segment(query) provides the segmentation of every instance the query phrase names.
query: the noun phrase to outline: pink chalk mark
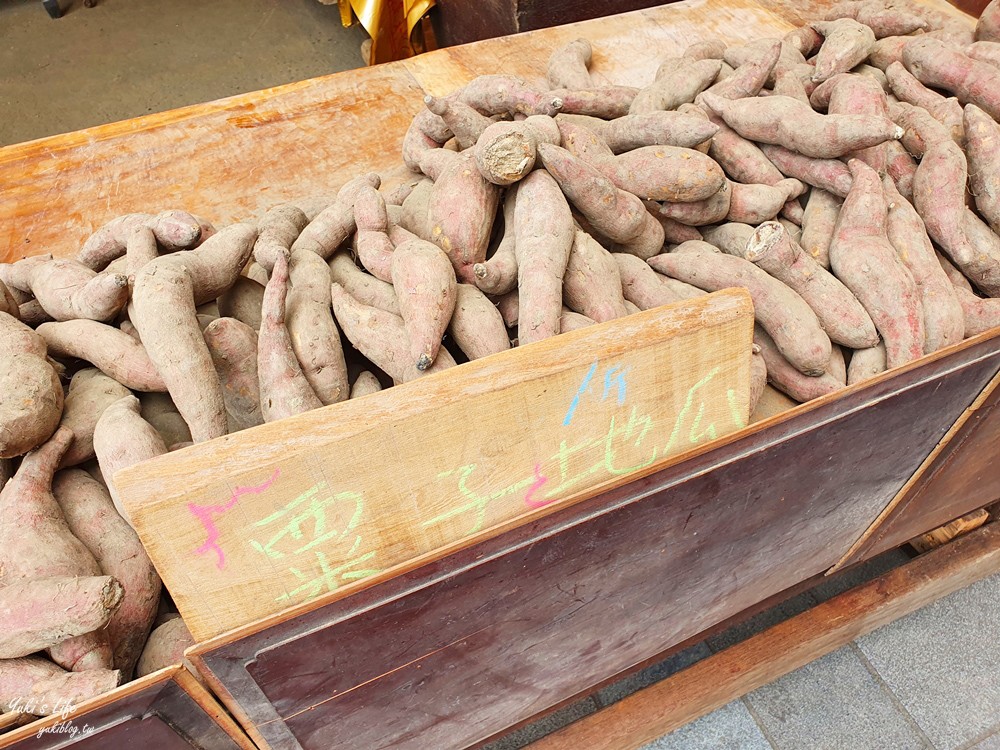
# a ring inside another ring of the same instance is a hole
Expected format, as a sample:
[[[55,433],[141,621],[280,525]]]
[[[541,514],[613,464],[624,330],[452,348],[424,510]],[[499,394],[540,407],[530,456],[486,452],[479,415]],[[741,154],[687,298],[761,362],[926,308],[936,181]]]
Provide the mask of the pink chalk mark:
[[[217,560],[217,569],[223,569],[225,565],[225,554],[218,544],[218,540],[221,534],[216,525],[214,516],[219,516],[232,509],[243,495],[250,494],[259,494],[267,490],[279,476],[281,470],[276,468],[270,479],[260,485],[251,487],[237,487],[232,493],[230,500],[224,505],[201,506],[193,503],[188,504],[189,511],[201,521],[206,531],[206,542],[194,551],[198,554],[204,554],[212,550],[216,553]]]
[[[538,501],[532,499],[534,494],[548,481],[547,477],[541,476],[540,471],[540,464],[536,464],[534,468],[535,481],[528,490],[525,496],[525,504],[532,508],[541,508],[555,500],[544,500]]]

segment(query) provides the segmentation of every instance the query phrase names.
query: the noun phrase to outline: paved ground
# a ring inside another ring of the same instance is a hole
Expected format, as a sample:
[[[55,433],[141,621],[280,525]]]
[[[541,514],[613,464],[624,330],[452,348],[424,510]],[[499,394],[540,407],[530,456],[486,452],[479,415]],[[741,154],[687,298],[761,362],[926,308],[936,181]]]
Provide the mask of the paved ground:
[[[336,5],[322,5],[316,0],[98,0],[95,8],[85,8],[82,0],[60,0],[66,11],[62,19],[51,20],[38,0],[0,0],[0,131],[1,146],[354,68],[362,64],[359,48],[366,36],[360,25],[344,30]]]
[[[642,750],[1000,750],[1000,578],[999,574],[968,587],[876,631],[646,746]],[[791,600],[742,625],[716,636],[562,711],[493,743],[488,750],[512,750],[671,674],[711,654],[907,560],[901,552],[891,552],[864,567]]]

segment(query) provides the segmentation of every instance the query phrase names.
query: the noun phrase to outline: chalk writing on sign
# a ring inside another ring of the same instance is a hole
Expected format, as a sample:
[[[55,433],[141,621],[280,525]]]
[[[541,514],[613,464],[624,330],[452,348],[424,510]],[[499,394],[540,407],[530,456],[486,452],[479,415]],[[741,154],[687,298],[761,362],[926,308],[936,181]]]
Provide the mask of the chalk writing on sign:
[[[188,509],[202,524],[206,533],[206,541],[194,551],[200,555],[213,551],[216,556],[216,567],[222,570],[225,566],[225,554],[218,542],[221,534],[215,522],[216,517],[221,516],[236,506],[241,496],[249,494],[259,494],[270,488],[280,474],[280,469],[276,468],[270,478],[260,485],[247,487],[238,487],[232,491],[230,499],[225,504],[204,506],[193,503],[188,503]]]
[[[357,530],[364,515],[364,497],[356,492],[331,492],[325,482],[320,482],[299,495],[285,506],[254,524],[263,536],[248,541],[254,550],[272,560],[279,561],[301,584],[276,598],[277,602],[287,603],[310,599],[335,590],[343,583],[366,577],[381,571],[368,566],[377,552],[364,550],[362,535]]]

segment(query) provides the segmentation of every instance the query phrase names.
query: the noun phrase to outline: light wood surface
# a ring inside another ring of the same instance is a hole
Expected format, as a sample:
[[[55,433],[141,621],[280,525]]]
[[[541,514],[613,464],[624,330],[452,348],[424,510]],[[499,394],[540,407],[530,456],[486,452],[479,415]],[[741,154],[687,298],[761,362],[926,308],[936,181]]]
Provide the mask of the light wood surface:
[[[384,391],[177,451],[117,473],[113,480],[142,540],[195,639],[200,641],[332,591],[499,525],[592,492],[636,470],[657,467],[671,456],[747,425],[752,304],[744,290],[729,290],[695,300],[659,308],[482,359]]]
[[[989,520],[989,512],[985,509],[980,509],[954,520],[938,528],[914,538],[909,543],[917,552],[924,553],[941,546],[962,535],[981,527]]]
[[[672,731],[864,635],[954,591],[1000,571],[1000,525],[990,524],[862,585],[837,596],[671,676],[528,746],[530,750],[632,750]]]

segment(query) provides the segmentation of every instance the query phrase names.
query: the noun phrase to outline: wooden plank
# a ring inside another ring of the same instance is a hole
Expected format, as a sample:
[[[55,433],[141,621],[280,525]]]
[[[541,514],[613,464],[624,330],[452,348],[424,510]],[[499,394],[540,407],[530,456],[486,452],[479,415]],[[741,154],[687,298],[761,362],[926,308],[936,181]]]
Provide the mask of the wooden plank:
[[[375,586],[349,595],[336,593],[196,647],[189,656],[243,726],[262,747],[327,750],[367,747],[458,749],[481,742],[671,648],[798,582],[829,569],[903,484],[1000,366],[1000,339],[969,342],[806,405],[679,456],[668,467],[448,555],[430,557]]]
[[[348,585],[370,585],[364,579],[504,524],[515,523],[623,480],[634,469],[654,470],[672,455],[744,427],[748,420],[749,359],[753,317],[752,302],[744,290],[731,290],[652,310],[482,359],[366,397],[337,404],[157,458],[116,474],[113,479],[134,526],[197,642]]]
[[[988,521],[990,514],[986,509],[980,509],[954,520],[944,525],[910,540],[908,544],[920,553],[924,553],[948,543],[957,537],[979,528]]]
[[[42,718],[0,736],[0,747],[4,750],[55,750],[70,744],[78,750],[105,750],[109,748],[141,747],[145,750],[256,750],[247,736],[199,682],[184,667],[169,667],[133,681],[111,692],[80,704],[65,714]]]
[[[1000,434],[1000,376],[998,372],[952,426],[901,489],[829,572],[874,556],[970,511],[986,506],[1000,497],[1000,475],[994,458]],[[988,333],[976,338],[989,337]]]
[[[529,750],[633,750],[682,726],[841,647],[855,639],[1000,570],[1000,525],[991,524],[842,594],[709,657],[672,676],[529,745]]]

